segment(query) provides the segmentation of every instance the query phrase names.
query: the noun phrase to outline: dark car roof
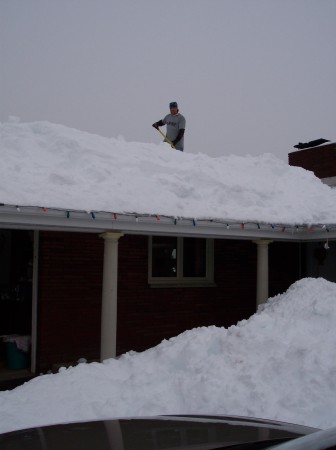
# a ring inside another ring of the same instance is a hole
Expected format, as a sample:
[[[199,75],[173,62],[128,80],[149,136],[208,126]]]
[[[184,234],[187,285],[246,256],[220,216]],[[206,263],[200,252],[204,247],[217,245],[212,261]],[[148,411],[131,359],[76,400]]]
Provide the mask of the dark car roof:
[[[46,426],[7,433],[0,435],[0,450],[37,450],[41,449],[46,450],[127,450],[182,449],[204,449],[217,448],[221,445],[234,445],[238,443],[269,440],[276,443],[280,440],[296,438],[317,431],[313,428],[273,421],[243,417],[231,416],[157,416],[142,418],[128,418],[87,422],[81,422]]]

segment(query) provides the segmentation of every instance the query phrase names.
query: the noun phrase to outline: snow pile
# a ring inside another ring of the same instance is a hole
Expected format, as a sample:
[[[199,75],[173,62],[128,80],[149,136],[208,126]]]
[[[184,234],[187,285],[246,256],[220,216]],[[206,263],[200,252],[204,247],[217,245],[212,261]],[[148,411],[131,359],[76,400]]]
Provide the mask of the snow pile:
[[[0,170],[0,203],[17,205],[62,208],[67,210],[102,211],[122,213],[154,214],[202,219],[209,218],[224,220],[252,221],[293,224],[310,223],[336,223],[336,193],[308,171],[288,165],[270,154],[257,157],[248,156],[242,157],[231,155],[215,158],[202,154],[191,154],[174,151],[164,142],[159,145],[131,142],[125,142],[122,138],[110,139],[47,122],[21,123],[15,120],[0,124],[1,135],[0,148],[1,165]],[[224,154],[230,149],[223,149]]]
[[[245,415],[273,419],[324,428],[336,425],[336,362],[335,353],[336,331],[336,285],[323,279],[305,279],[293,284],[286,293],[273,298],[249,319],[229,328],[208,327],[190,330],[142,353],[129,352],[116,360],[110,359],[102,363],[80,364],[76,367],[62,370],[57,374],[40,376],[14,390],[0,393],[0,432],[60,422],[130,416],[168,414],[224,414]]]

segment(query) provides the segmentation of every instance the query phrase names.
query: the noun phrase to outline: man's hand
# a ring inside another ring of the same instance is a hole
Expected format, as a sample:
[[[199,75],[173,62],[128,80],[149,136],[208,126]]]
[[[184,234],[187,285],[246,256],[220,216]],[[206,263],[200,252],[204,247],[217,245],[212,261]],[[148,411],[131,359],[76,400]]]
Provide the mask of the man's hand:
[[[161,126],[165,125],[164,124],[162,120],[158,120],[160,121],[154,123],[152,126],[157,129]]]

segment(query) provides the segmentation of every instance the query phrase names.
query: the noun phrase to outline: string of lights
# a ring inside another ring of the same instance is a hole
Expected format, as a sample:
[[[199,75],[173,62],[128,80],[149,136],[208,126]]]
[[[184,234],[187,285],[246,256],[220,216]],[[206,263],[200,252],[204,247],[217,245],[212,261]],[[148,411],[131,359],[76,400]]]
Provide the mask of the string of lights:
[[[321,223],[313,224],[287,224],[250,221],[224,220],[220,219],[187,217],[182,217],[166,215],[148,214],[132,213],[124,212],[120,213],[107,211],[89,211],[48,207],[32,205],[15,205],[0,203],[0,207],[4,207],[13,208],[18,214],[26,210],[34,210],[34,213],[49,214],[47,212],[64,214],[65,218],[70,220],[75,215],[86,215],[93,220],[98,220],[100,216],[109,217],[114,221],[123,220],[131,218],[137,223],[145,219],[149,220],[153,219],[154,221],[159,222],[164,219],[171,220],[173,224],[177,226],[183,222],[188,222],[195,227],[207,224],[212,224],[221,225],[228,230],[232,229],[251,230],[251,229],[260,230],[270,229],[276,232],[282,233],[287,232],[293,233],[306,232],[311,233],[325,231],[326,233],[336,230],[336,224],[325,224]]]

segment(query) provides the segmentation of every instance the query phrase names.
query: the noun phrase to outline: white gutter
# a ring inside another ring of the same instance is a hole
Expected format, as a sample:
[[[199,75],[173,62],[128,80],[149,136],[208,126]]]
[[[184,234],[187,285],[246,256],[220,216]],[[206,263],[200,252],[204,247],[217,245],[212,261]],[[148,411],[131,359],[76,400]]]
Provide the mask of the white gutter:
[[[126,234],[153,235],[166,235],[194,237],[204,237],[226,239],[269,239],[281,241],[318,241],[326,239],[336,239],[336,224],[326,225],[317,224],[316,226],[310,227],[303,225],[278,224],[274,225],[251,222],[245,223],[234,221],[197,220],[188,218],[175,218],[163,216],[154,216],[148,215],[144,216],[133,214],[116,214],[105,212],[68,211],[60,209],[47,209],[31,206],[17,208],[11,205],[0,205],[0,228],[9,229],[41,230],[78,232],[101,233],[109,231],[117,231]]]

